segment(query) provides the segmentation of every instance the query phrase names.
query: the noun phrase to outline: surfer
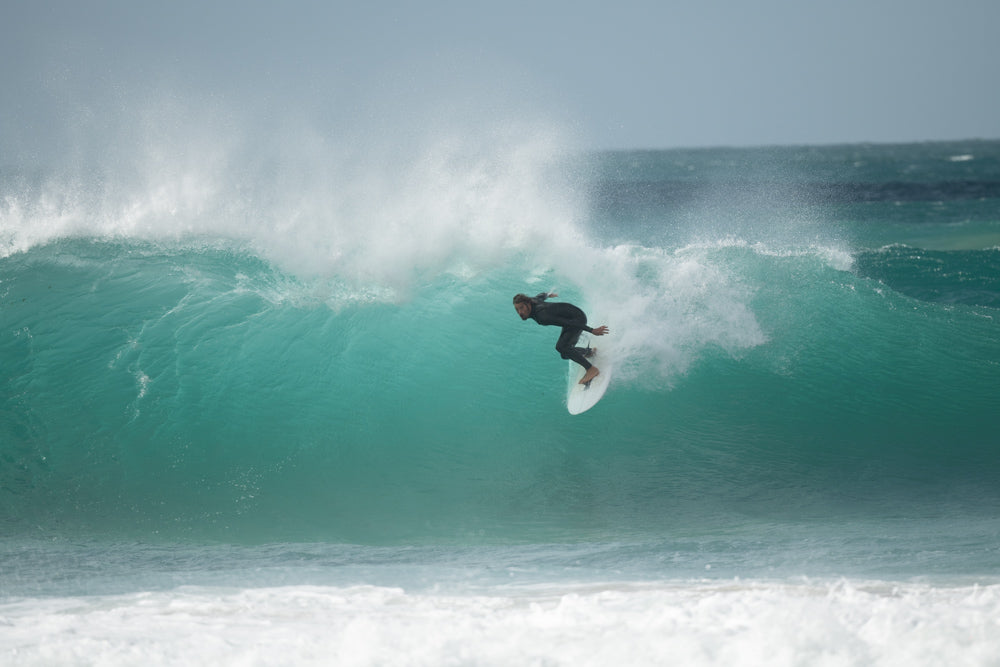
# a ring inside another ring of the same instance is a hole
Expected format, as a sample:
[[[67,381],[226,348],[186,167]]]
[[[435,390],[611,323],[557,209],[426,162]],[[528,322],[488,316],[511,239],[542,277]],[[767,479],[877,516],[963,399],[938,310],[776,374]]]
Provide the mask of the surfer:
[[[608,327],[603,325],[595,328],[587,327],[587,316],[581,309],[569,303],[546,303],[546,299],[559,297],[556,293],[543,293],[533,297],[518,293],[513,299],[515,309],[522,320],[533,319],[540,325],[553,325],[562,327],[562,331],[556,344],[556,349],[563,359],[571,360],[585,368],[585,373],[579,384],[588,385],[599,373],[599,369],[588,361],[586,357],[591,356],[595,350],[576,347],[579,337],[584,330],[596,336],[602,336],[608,333]]]

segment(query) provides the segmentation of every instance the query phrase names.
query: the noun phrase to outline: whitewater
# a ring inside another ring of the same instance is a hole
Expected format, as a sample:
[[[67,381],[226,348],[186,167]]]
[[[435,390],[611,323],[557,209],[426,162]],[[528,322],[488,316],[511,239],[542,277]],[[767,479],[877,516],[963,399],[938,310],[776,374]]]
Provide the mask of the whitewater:
[[[436,129],[347,144],[300,131],[251,145],[230,128],[178,122],[113,144],[108,158],[47,167],[4,164],[0,173],[0,655],[5,664],[871,664],[1000,664],[1000,466],[995,423],[1000,405],[1000,143],[988,141],[895,145],[584,152],[544,123],[504,123],[470,132]],[[606,397],[588,413],[570,417],[565,406],[566,364],[553,349],[556,333],[516,317],[512,295],[553,290],[611,329],[616,371]]]

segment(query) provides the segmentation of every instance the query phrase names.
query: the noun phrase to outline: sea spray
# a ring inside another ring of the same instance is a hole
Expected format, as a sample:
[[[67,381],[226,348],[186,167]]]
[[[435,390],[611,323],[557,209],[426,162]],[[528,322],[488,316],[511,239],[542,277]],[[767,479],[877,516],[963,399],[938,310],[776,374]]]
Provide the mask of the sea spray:
[[[68,237],[160,244],[166,249],[229,248],[261,257],[306,292],[334,307],[373,300],[405,301],[447,274],[465,280],[502,269],[514,272],[504,285],[494,284],[482,298],[507,297],[542,278],[559,284],[595,317],[605,317],[614,327],[622,381],[637,377],[636,367],[656,358],[658,382],[684,371],[693,355],[680,349],[715,343],[736,350],[765,340],[745,303],[745,288],[733,284],[723,269],[653,248],[607,245],[583,226],[585,183],[567,173],[568,154],[555,130],[507,122],[473,127],[425,128],[391,149],[387,140],[361,150],[350,135],[325,137],[307,128],[259,144],[272,153],[253,154],[251,140],[216,116],[206,124],[226,129],[212,139],[178,133],[190,111],[173,103],[141,116],[138,126],[118,130],[140,148],[126,164],[106,163],[100,178],[59,170],[49,179],[6,195],[3,210],[5,256]],[[695,303],[685,289],[697,289],[713,303]],[[731,326],[720,332],[707,332],[727,318]],[[695,281],[684,273],[701,272]]]

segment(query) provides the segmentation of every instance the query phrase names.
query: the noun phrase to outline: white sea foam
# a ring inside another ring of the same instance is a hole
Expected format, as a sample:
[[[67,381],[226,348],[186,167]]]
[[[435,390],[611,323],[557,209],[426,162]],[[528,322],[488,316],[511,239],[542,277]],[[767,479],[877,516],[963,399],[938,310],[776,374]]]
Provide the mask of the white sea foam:
[[[301,586],[242,590],[198,587],[110,596],[17,599],[0,602],[0,658],[8,665],[77,664],[132,665],[186,664],[489,665],[534,664],[561,665],[888,665],[995,664],[1000,658],[1000,589],[996,586],[936,587],[922,584],[874,582],[784,583],[739,580],[502,588],[463,592],[416,592],[376,586],[336,587]]]

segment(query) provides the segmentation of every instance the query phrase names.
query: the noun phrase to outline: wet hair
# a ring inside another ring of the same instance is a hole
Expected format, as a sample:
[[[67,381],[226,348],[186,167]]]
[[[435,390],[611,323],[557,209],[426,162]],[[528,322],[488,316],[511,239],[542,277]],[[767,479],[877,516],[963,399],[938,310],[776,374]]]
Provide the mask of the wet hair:
[[[513,298],[513,304],[516,305],[522,303],[534,304],[532,298],[524,294],[518,293]]]

